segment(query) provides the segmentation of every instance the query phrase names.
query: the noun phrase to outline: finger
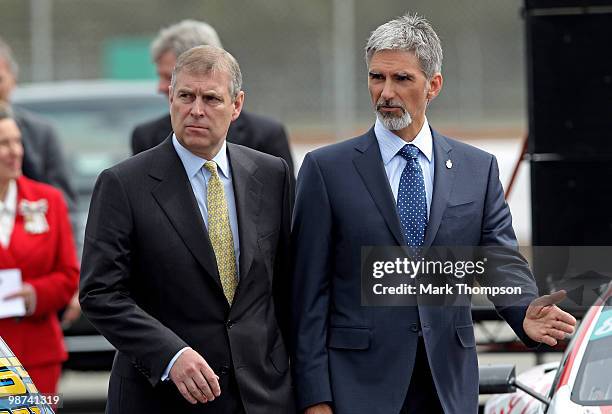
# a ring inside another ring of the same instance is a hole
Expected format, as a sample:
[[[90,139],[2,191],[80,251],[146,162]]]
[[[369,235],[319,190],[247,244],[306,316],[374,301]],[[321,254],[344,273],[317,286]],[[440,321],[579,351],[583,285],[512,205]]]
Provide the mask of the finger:
[[[196,404],[197,400],[191,396],[190,392],[188,391],[186,385],[182,382],[177,383],[176,385],[180,393],[186,400],[192,404]]]
[[[221,391],[219,383],[219,377],[215,375],[211,377],[206,377],[206,379],[210,387],[212,393],[217,397],[221,395]]]
[[[548,328],[546,331],[546,335],[550,336],[558,340],[564,340],[566,337],[566,333],[560,330],[553,328]]]
[[[559,303],[565,299],[567,295],[565,290],[559,290],[559,291],[551,293],[550,295],[546,295],[548,300],[548,304],[550,305]]]
[[[538,317],[539,318],[546,322],[551,324],[554,322],[559,321],[565,324],[570,326],[575,327],[576,323],[576,319],[570,314],[562,310],[555,305],[545,307]],[[569,330],[568,333],[573,333],[573,328],[570,332]]]
[[[206,398],[209,401],[213,401],[215,397],[207,381],[200,371],[193,378],[193,380],[200,391]]]
[[[221,393],[219,382],[219,378],[207,363],[203,369],[202,368],[202,372],[214,396],[218,397]]]
[[[559,320],[555,320],[550,323],[550,327],[553,328],[560,330],[567,334],[573,334],[575,330],[574,326],[565,322]]]
[[[206,403],[208,400],[205,396],[200,390],[192,378],[188,378],[185,380],[185,384],[187,388],[187,389],[191,395],[193,397],[198,401],[202,403]]]
[[[554,292],[548,295],[544,295],[537,298],[532,302],[532,306],[538,306],[544,307],[558,303],[565,299],[566,295],[566,290],[559,290],[561,291]]]
[[[543,335],[539,341],[547,345],[552,346],[556,346],[558,342],[556,339],[550,336],[546,335]]]
[[[576,326],[576,320],[572,315],[567,312],[564,311],[557,307],[555,307],[555,315],[557,320],[564,322],[572,326]]]
[[[4,300],[8,300],[20,297],[25,297],[27,293],[23,290],[16,292],[8,295],[3,298]]]

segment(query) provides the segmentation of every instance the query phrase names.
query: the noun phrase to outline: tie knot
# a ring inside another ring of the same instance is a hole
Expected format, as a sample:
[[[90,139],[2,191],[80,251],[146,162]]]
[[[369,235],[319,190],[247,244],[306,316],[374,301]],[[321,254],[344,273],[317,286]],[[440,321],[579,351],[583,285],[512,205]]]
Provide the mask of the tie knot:
[[[407,144],[402,147],[402,149],[397,153],[407,160],[416,159],[418,155],[419,151],[418,147],[412,144]]]
[[[204,168],[208,170],[213,176],[216,175],[217,175],[217,164],[213,161],[206,161],[204,165]]]

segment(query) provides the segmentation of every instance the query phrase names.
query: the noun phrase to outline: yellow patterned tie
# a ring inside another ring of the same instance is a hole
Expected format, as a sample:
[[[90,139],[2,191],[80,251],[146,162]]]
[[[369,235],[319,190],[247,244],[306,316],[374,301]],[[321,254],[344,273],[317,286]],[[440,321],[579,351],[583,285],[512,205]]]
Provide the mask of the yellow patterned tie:
[[[220,278],[224,293],[229,303],[232,303],[237,284],[237,279],[236,264],[233,240],[230,223],[228,209],[225,197],[223,185],[219,177],[216,163],[212,161],[207,161],[204,166],[211,174],[207,187],[208,232],[216,258]]]

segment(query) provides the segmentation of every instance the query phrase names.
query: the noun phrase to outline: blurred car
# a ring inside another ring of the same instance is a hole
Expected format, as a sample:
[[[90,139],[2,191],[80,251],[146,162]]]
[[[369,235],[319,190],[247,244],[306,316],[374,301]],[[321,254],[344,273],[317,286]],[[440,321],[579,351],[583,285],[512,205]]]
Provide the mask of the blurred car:
[[[484,414],[533,414],[537,413],[558,414],[612,414],[612,284],[598,302],[591,307],[584,317],[568,346],[559,364],[553,363],[536,366],[515,378],[510,374],[497,384],[499,392],[509,392],[517,388],[521,390],[510,394],[498,394],[491,397],[487,402],[484,409]],[[488,393],[483,391],[483,379],[487,380],[486,372],[481,378],[481,393]]]
[[[155,82],[113,81],[75,81],[21,85],[14,91],[13,100],[15,105],[35,113],[48,120],[55,128],[65,153],[72,182],[78,196],[76,211],[73,215],[75,238],[80,258],[83,242],[84,232],[90,200],[96,178],[101,171],[131,155],[130,142],[131,131],[138,124],[168,112],[168,103],[166,98],[156,93]],[[95,370],[110,369],[115,349],[93,327],[86,318],[82,317],[65,331],[66,343],[69,353],[69,360],[64,364],[66,368],[82,370]]]
[[[0,414],[53,414],[54,412],[47,403],[57,404],[59,401],[59,396],[45,395],[40,394],[27,372],[0,336]]]
[[[156,93],[156,84],[151,82],[103,81],[74,81],[21,85],[14,92],[13,101],[16,106],[24,108],[41,116],[51,122],[58,134],[67,160],[72,182],[79,196],[78,205],[79,224],[84,224],[91,194],[97,175],[104,169],[131,155],[130,140],[131,131],[137,124],[168,112],[167,99]],[[82,246],[82,233],[77,239],[77,245]],[[84,232],[84,226],[80,226],[80,230]]]

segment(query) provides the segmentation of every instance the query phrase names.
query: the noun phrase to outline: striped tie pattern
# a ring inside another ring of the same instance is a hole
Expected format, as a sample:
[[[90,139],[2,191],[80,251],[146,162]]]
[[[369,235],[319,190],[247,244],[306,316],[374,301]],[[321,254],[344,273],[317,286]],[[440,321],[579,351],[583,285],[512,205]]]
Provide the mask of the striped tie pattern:
[[[228,209],[223,186],[218,174],[216,162],[211,161],[207,161],[204,166],[211,174],[207,187],[208,232],[215,255],[221,282],[225,296],[231,305],[237,285],[237,273],[233,239],[230,224]]]

